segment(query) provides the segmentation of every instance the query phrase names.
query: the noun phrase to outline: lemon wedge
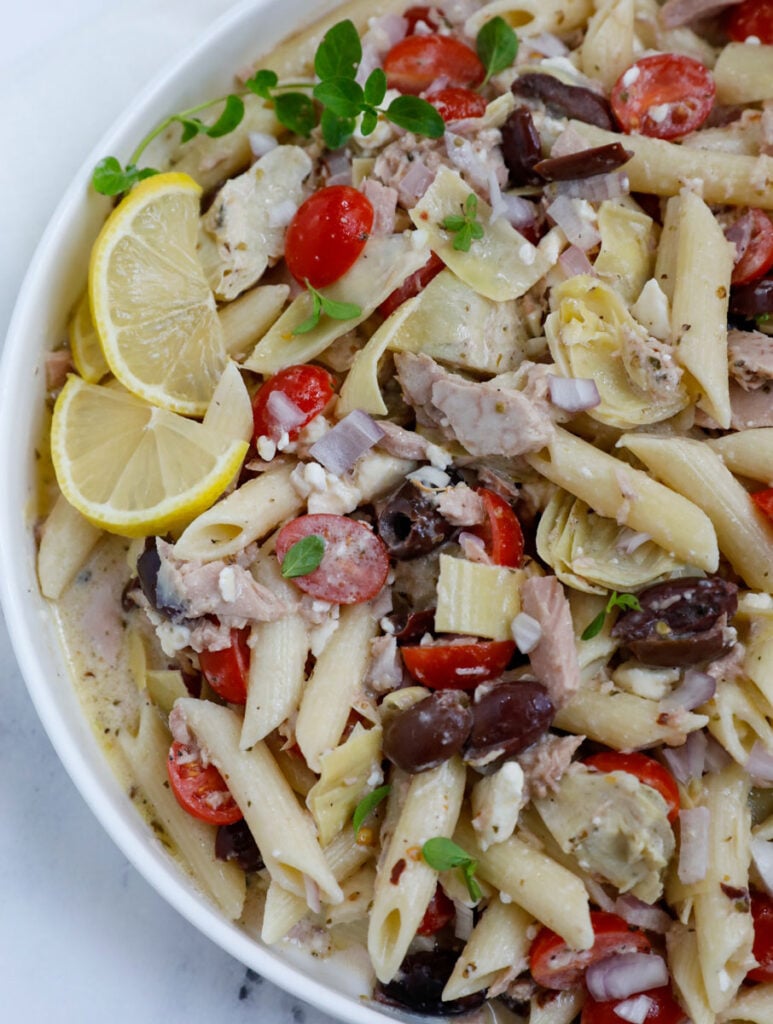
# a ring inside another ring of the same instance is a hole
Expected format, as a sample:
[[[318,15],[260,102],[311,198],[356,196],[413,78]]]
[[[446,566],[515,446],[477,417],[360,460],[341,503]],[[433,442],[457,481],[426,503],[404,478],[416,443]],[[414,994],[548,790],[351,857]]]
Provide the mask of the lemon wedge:
[[[69,337],[72,356],[75,367],[83,379],[90,383],[97,383],[109,373],[109,368],[105,359],[99,338],[92,321],[88,298],[88,294],[84,293],[77,305],[69,326]]]
[[[130,392],[155,405],[180,414],[203,416],[227,361],[222,332],[215,301],[197,255],[200,186],[184,173],[157,174],[136,185],[108,218],[93,247],[89,271],[89,291],[92,315],[107,363],[115,376]]]
[[[118,387],[92,385],[71,374],[57,400],[52,418],[51,447],[53,462],[60,488],[67,500],[91,522],[111,532],[127,536],[141,536],[180,529],[216,501],[236,475],[249,445],[244,441],[226,437],[204,425],[148,403]]]

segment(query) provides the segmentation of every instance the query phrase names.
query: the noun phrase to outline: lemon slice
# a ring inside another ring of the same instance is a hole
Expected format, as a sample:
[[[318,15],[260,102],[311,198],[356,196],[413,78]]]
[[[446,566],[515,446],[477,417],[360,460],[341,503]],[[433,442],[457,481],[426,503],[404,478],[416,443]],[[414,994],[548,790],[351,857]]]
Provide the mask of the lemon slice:
[[[118,387],[88,384],[72,374],[59,395],[53,413],[51,437],[52,458],[60,487],[66,499],[95,525],[126,536],[141,536],[180,528],[215,502],[237,473],[248,447],[246,442],[227,437],[195,421],[151,405]]]
[[[92,321],[87,293],[83,294],[77,305],[69,327],[69,338],[73,361],[79,374],[89,383],[97,383],[110,372],[105,359],[99,338]]]
[[[89,273],[89,289],[92,315],[108,365],[118,380],[131,392],[153,404],[178,413],[196,416],[203,415],[227,362],[222,331],[214,299],[197,255],[200,187],[187,174],[171,173],[155,175],[136,185],[106,221],[92,251]]]

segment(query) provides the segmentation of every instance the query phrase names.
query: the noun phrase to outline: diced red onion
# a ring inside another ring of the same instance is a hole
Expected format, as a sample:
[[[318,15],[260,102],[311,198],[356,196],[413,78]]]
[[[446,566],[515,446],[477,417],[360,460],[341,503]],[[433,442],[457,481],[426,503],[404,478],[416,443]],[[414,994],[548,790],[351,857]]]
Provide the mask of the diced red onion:
[[[751,855],[758,872],[766,890],[770,896],[773,896],[773,841],[766,840],[755,837],[751,841]]]
[[[445,137],[446,151],[449,158],[456,167],[467,174],[469,179],[476,187],[483,188],[488,185],[489,167],[487,160],[477,152],[470,141],[457,134],[446,130]]]
[[[613,955],[590,965],[587,970],[585,979],[588,990],[593,998],[598,1001],[608,1001],[614,999],[623,999],[647,990],[668,985],[669,975],[665,961],[658,955],[646,953],[628,953]]]
[[[285,394],[279,390],[275,390],[269,396],[266,407],[273,428],[272,433],[278,437],[285,432],[289,432],[304,423],[308,416]]]
[[[458,536],[458,540],[465,558],[470,561],[480,564],[492,564],[491,559],[486,551],[485,543],[483,539],[474,534],[462,530]]]
[[[602,202],[609,199],[617,198],[629,194],[630,188],[628,175],[621,171],[613,171],[608,173],[593,175],[586,178],[552,182],[545,192],[549,195],[561,196],[584,199],[590,202]]]
[[[688,24],[700,18],[705,18],[718,13],[724,9],[738,4],[742,0],[667,0],[659,12],[659,18],[664,27],[668,29],[677,28]]]
[[[654,1000],[648,996],[643,994],[639,994],[624,1001],[616,1005],[613,1010],[614,1014],[630,1024],[644,1024],[650,1012],[655,1005]]]
[[[713,737],[713,736],[708,735],[706,739],[706,747],[704,761],[705,771],[710,772],[720,772],[731,763],[732,758],[721,744]]]
[[[278,146],[278,140],[272,135],[268,133],[258,132],[250,132],[248,136],[251,152],[257,160]]]
[[[538,620],[524,612],[519,612],[512,621],[512,636],[519,651],[523,654],[528,654],[539,644],[542,638],[542,628]]]
[[[581,274],[594,274],[593,267],[584,251],[571,244],[570,246],[561,253],[558,262],[561,268],[569,278]]]
[[[662,754],[667,765],[677,781],[686,784],[691,780],[701,778],[704,771],[708,741],[706,735],[701,729],[689,734],[685,743],[678,747],[662,747]]]
[[[368,414],[361,410],[353,410],[321,438],[313,444],[309,450],[310,455],[330,472],[336,475],[342,474],[351,469],[361,456],[377,443],[384,435],[384,431]]]
[[[681,882],[687,885],[702,881],[705,877],[708,869],[710,812],[707,807],[696,807],[679,810],[680,836],[680,847],[677,873]]]
[[[619,897],[614,904],[613,911],[630,925],[648,930],[657,934],[666,934],[674,922],[669,914],[658,907],[648,904],[629,893]]]
[[[575,129],[571,127],[567,127],[557,138],[551,147],[550,154],[551,158],[556,158],[570,155],[588,149],[588,141]]]
[[[546,213],[563,232],[570,243],[585,251],[594,247],[600,242],[600,236],[595,226],[582,216],[574,199],[563,195],[555,199],[547,209]]]
[[[615,902],[606,892],[602,885],[588,876],[583,881],[591,901],[597,905],[602,910],[611,913],[615,912]]]
[[[448,473],[432,465],[424,465],[406,475],[406,479],[414,481],[416,485],[422,488],[430,490],[442,490],[450,486],[451,482],[451,478]]]
[[[549,375],[548,380],[549,393],[552,404],[561,409],[571,412],[577,412],[596,407],[601,401],[597,386],[592,379],[568,378]]]
[[[548,57],[565,56],[570,52],[561,39],[550,33],[544,32],[537,35],[529,37],[524,43],[529,49]]]
[[[634,553],[640,547],[652,539],[649,534],[642,532],[637,532],[629,530],[625,530],[621,534],[615,546],[618,549],[629,555]]]
[[[661,702],[663,706],[669,709],[680,707],[689,711],[704,704],[714,696],[717,684],[715,678],[707,673],[691,668],[685,672],[682,683],[677,687]]]
[[[454,899],[453,901],[455,909],[454,934],[457,939],[466,942],[469,938],[474,926],[474,915],[473,908],[468,906],[460,900]]]
[[[417,158],[411,162],[408,170],[397,186],[398,194],[403,205],[407,208],[411,208],[425,193],[435,178],[435,174],[427,168],[421,159]]]
[[[494,168],[489,168],[487,180],[492,211],[490,224],[502,217],[517,229],[522,228],[534,223],[536,216],[535,208],[532,203],[520,196],[503,193],[499,184]]]
[[[764,747],[760,742],[756,741],[753,746],[745,766],[746,770],[755,782],[767,787],[773,786],[773,754]]]

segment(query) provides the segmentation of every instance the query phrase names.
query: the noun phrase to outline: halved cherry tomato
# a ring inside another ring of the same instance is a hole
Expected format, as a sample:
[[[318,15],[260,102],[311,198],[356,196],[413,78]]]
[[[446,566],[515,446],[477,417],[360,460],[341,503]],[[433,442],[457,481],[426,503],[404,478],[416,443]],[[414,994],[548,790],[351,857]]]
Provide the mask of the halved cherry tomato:
[[[677,139],[697,129],[707,118],[713,105],[716,88],[712,75],[698,60],[679,54],[663,53],[644,57],[632,64],[620,77],[612,88],[610,100],[614,115],[624,132],[634,132],[665,140]]]
[[[389,87],[397,89],[403,93],[417,95],[429,88],[438,78],[443,77],[449,86],[475,87],[481,84],[485,77],[485,68],[475,52],[463,43],[449,36],[433,35],[411,35],[398,42],[386,55],[383,65]]]
[[[592,948],[582,951],[573,951],[559,935],[544,926],[533,941],[530,951],[530,968],[532,976],[538,984],[550,989],[565,990],[579,987],[583,982],[587,967],[613,954],[650,951],[651,943],[643,931],[631,927],[617,915],[602,911],[591,911],[590,916],[595,938]]]
[[[203,674],[214,691],[226,701],[235,704],[245,704],[247,697],[247,683],[250,659],[250,650],[247,644],[249,629],[234,629],[231,633],[231,646],[225,649],[214,651],[204,651],[199,654],[199,663]]]
[[[415,6],[407,9],[402,16],[407,20],[408,24],[406,35],[411,35],[415,32],[418,23],[422,22],[429,27],[435,29],[439,27],[443,24],[443,17],[440,11],[436,7],[426,6]]]
[[[433,689],[449,689],[472,690],[481,682],[494,678],[504,671],[516,651],[514,641],[504,640],[500,641],[483,641],[457,644],[439,643],[421,645],[401,646],[401,653],[407,670],[415,680]]]
[[[773,488],[769,488],[764,490],[752,493],[750,496],[755,505],[765,514],[773,520]]]
[[[469,530],[484,541],[487,553],[494,564],[515,568],[520,566],[523,558],[524,542],[523,533],[518,519],[507,500],[495,492],[485,488],[479,488],[478,493],[483,501],[486,520],[480,525]]]
[[[296,439],[300,430],[324,409],[333,396],[333,378],[328,371],[313,365],[301,364],[288,367],[281,370],[262,385],[255,395],[252,403],[254,427],[253,444],[261,435],[278,440],[283,431],[269,411],[268,405],[271,394],[279,391],[292,401],[305,415],[304,421],[297,427],[287,432],[291,441]]]
[[[309,282],[313,288],[320,288],[335,282],[349,270],[361,253],[367,241],[373,224],[374,214],[372,205],[364,194],[351,186],[337,185],[323,188],[312,194],[297,210],[287,230],[285,242],[285,258],[289,271],[299,283]]]
[[[592,755],[584,759],[583,763],[602,772],[625,771],[635,776],[641,782],[656,790],[664,799],[668,808],[668,820],[672,825],[678,817],[680,805],[678,786],[672,774],[659,762],[640,753],[623,754],[612,750]]]
[[[773,223],[763,210],[756,208],[751,208],[735,223],[748,222],[746,229],[749,233],[749,242],[735,264],[731,280],[733,285],[742,285],[751,283],[763,277],[773,265]]]
[[[167,762],[168,775],[173,793],[183,809],[198,819],[214,825],[232,824],[242,818],[242,813],[217,769],[211,763],[205,767],[194,749],[185,744],[175,741],[171,746]]]
[[[750,971],[747,976],[750,980],[765,982],[773,982],[773,898],[761,892],[753,892],[751,896],[751,909],[754,926],[754,935],[753,954],[759,965]]]
[[[412,274],[394,291],[389,295],[379,307],[379,312],[386,318],[399,307],[402,303],[420,293],[433,278],[444,269],[445,263],[432,251],[426,264]]]
[[[773,0],[743,0],[743,2],[727,11],[725,19],[725,30],[732,41],[743,42],[750,37],[756,37],[762,44],[773,44]]]
[[[459,87],[450,87],[441,89],[426,96],[427,101],[436,108],[445,122],[450,122],[464,119],[481,117],[486,112],[487,102],[481,95],[471,90]]]
[[[454,902],[447,896],[439,884],[426,910],[422,921],[417,930],[417,934],[424,936],[429,936],[434,934],[454,920],[455,914]]]
[[[687,1019],[687,1015],[677,1002],[668,986],[645,991],[639,994],[645,996],[650,1000],[651,1005],[644,1020],[645,1024],[683,1024]],[[581,1024],[620,1024],[622,1019],[614,1010],[627,1000],[612,1000],[598,1003],[589,996],[583,1006]],[[637,998],[633,995],[630,999]]]
[[[276,541],[276,553],[281,565],[289,548],[308,535],[321,536],[326,544],[321,564],[308,575],[295,577],[293,581],[302,590],[321,600],[339,604],[352,604],[364,602],[375,596],[385,584],[389,569],[389,557],[383,541],[364,523],[338,515],[328,514],[304,515],[289,522],[279,531]]]

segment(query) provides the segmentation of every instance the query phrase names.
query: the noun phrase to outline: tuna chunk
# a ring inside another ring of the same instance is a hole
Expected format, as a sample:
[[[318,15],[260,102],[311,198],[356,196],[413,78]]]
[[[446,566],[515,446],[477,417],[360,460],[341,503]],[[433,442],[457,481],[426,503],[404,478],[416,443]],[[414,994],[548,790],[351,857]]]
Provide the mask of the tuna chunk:
[[[561,583],[555,576],[528,578],[521,587],[522,610],[538,622],[542,631],[541,639],[529,655],[533,673],[539,683],[545,686],[556,710],[566,705],[580,686],[580,671],[570,607]]]
[[[373,207],[374,211],[374,218],[371,232],[372,236],[381,237],[393,234],[395,226],[395,218],[398,195],[397,189],[386,186],[374,179],[366,178],[362,184],[362,191]]]
[[[562,737],[549,733],[543,736],[535,743],[516,757],[524,773],[524,794],[528,799],[545,797],[556,790],[561,779],[571,764],[573,756],[585,737],[572,735]]]
[[[483,522],[485,517],[483,502],[480,496],[474,490],[464,483],[460,483],[452,487],[440,492],[437,498],[437,507],[443,517],[454,526],[472,526]]]
[[[759,331],[729,330],[728,335],[728,354],[730,374],[745,391],[757,390],[773,379],[773,338]]]

